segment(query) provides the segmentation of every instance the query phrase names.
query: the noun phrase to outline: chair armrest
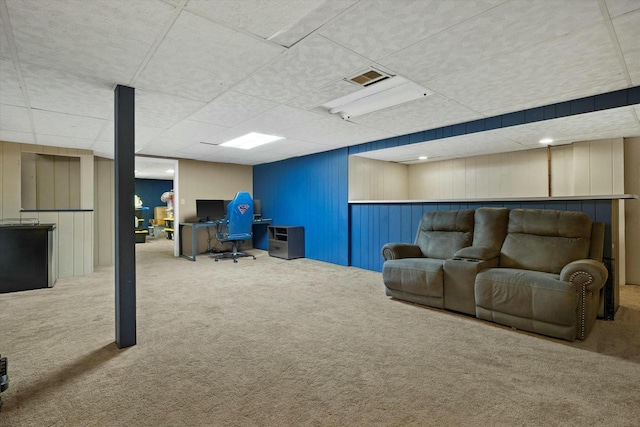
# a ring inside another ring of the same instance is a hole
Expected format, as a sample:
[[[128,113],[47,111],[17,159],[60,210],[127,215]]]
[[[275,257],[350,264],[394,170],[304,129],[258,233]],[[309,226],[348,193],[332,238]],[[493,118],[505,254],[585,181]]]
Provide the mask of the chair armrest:
[[[469,246],[461,249],[455,252],[454,257],[459,258],[472,259],[485,261],[490,260],[499,256],[500,252],[496,249],[491,247],[479,246]]]
[[[560,280],[574,283],[580,286],[586,285],[586,290],[593,292],[600,290],[604,285],[608,277],[608,272],[603,263],[589,259],[581,259],[568,264],[560,271]]]
[[[419,246],[413,244],[399,243],[386,243],[382,248],[382,256],[385,261],[388,260],[406,258],[425,258]]]

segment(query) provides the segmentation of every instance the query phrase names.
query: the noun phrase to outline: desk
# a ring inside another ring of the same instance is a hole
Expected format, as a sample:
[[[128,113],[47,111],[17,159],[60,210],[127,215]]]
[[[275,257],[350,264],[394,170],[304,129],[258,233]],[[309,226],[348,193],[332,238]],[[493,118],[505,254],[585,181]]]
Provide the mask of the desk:
[[[204,227],[217,227],[218,224],[224,220],[218,220],[210,222],[188,223],[179,223],[179,232],[180,236],[179,241],[179,256],[184,257],[195,262],[197,253],[197,229]],[[184,255],[183,250],[182,239],[184,227],[191,227],[191,234],[192,238],[191,245],[192,249],[191,254],[193,255]],[[264,219],[253,222],[253,228],[263,225],[266,226],[271,224],[271,219]]]

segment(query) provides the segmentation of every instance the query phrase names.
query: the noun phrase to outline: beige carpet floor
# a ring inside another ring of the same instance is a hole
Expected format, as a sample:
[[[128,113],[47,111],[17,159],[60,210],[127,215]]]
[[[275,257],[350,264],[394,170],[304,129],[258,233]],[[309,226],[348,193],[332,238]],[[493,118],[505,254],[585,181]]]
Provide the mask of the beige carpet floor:
[[[203,255],[196,263],[173,257],[167,240],[150,240],[137,246],[138,345],[119,351],[114,342],[114,268],[100,268],[91,277],[62,279],[51,289],[0,295],[0,353],[9,357],[10,388],[3,394],[4,406],[0,416],[0,426],[430,426],[539,426],[638,426],[640,421],[640,288],[627,286],[622,289],[622,305],[614,322],[599,321],[587,341],[571,343],[516,331],[460,315],[392,300],[385,297],[379,273],[303,259],[284,261],[256,250],[257,259],[215,262]]]

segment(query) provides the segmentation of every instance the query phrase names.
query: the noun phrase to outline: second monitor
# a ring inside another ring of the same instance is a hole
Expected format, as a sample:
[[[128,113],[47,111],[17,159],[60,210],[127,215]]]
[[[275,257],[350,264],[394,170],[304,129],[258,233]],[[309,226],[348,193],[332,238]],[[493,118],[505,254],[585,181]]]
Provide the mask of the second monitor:
[[[214,221],[217,220],[225,218],[226,208],[226,204],[229,201],[221,200],[209,200],[198,199],[196,202],[196,214],[200,222]]]

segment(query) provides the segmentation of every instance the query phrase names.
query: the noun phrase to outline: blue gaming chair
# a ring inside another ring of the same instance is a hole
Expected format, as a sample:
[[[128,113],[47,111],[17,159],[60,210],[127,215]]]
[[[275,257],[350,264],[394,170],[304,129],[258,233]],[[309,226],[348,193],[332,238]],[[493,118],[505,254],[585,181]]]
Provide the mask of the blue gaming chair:
[[[238,252],[238,243],[252,238],[253,212],[253,200],[248,192],[241,191],[236,194],[234,199],[227,205],[227,212],[226,216],[217,226],[216,237],[221,243],[230,242],[234,245],[231,253],[227,252],[213,256],[216,262],[222,258],[232,258],[237,264],[237,258],[250,256],[256,259],[255,256],[242,252]]]

